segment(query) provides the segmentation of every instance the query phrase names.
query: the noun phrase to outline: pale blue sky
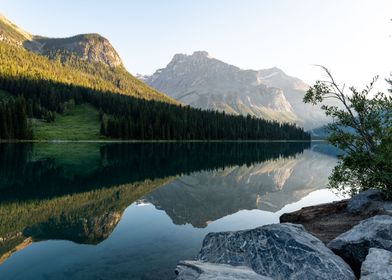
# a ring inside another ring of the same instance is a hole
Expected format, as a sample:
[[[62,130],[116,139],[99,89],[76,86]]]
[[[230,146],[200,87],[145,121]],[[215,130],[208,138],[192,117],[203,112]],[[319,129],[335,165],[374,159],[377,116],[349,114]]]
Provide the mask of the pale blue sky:
[[[377,74],[385,78],[392,70],[392,0],[219,0],[141,0],[137,1],[115,0],[0,0],[0,12],[21,27],[34,34],[57,37],[69,36],[80,33],[99,33],[108,38],[120,54],[128,70],[132,73],[152,74],[156,69],[165,67],[175,53],[191,53],[196,50],[206,50],[214,57],[245,69],[259,69],[275,66],[310,83],[324,76],[312,64],[323,64],[332,70],[340,80],[361,86]]]

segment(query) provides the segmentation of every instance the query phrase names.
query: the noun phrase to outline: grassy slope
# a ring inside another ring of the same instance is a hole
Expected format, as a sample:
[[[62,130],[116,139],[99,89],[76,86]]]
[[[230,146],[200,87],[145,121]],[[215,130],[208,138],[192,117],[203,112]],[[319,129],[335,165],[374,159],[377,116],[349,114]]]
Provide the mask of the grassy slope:
[[[49,123],[39,120],[34,120],[33,124],[34,134],[34,140],[90,140],[105,139],[100,134],[100,126],[99,113],[93,106],[86,104],[82,105],[78,105],[73,109],[64,114],[58,115],[57,113],[55,122]]]

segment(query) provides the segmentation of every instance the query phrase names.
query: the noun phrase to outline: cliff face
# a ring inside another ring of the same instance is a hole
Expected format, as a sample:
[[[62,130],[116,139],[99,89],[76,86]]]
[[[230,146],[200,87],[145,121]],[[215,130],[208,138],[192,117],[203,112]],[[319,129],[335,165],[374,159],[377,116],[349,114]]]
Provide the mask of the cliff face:
[[[25,47],[30,50],[49,57],[49,58],[53,58],[59,55],[62,59],[66,59],[70,56],[75,56],[76,58],[90,62],[98,62],[111,67],[115,67],[122,66],[122,60],[114,48],[107,39],[97,34],[85,34],[67,38],[47,38],[35,37],[33,41],[28,41],[24,43]]]

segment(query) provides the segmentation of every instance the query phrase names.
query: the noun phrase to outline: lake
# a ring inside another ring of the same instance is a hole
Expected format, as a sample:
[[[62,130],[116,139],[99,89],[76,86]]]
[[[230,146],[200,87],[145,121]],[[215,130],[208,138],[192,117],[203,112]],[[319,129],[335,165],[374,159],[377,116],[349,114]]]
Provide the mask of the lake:
[[[278,222],[280,214],[297,210],[302,207],[339,199],[330,191],[325,189],[329,175],[336,162],[336,149],[322,142],[306,143],[256,143],[68,143],[0,144],[0,279],[173,279],[175,266],[179,260],[195,258],[201,246],[202,241],[207,232],[246,229]]]

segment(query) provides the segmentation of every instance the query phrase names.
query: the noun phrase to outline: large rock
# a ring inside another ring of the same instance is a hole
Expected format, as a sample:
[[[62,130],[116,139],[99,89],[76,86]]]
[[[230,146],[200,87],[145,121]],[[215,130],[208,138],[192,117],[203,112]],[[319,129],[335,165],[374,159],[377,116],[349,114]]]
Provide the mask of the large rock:
[[[198,261],[183,261],[178,264],[176,271],[177,276],[175,280],[191,280],[195,279],[202,280],[242,280],[272,280],[272,278],[262,276],[256,273],[248,267],[237,266],[237,267],[228,265],[207,263]]]
[[[334,251],[338,255],[342,257],[354,270],[358,275],[362,264],[368,254],[369,248],[374,247],[388,250],[392,250],[392,217],[387,215],[378,215],[363,221],[348,231],[340,235],[329,243],[328,247]]]
[[[304,230],[303,226],[291,224],[276,224],[260,227],[256,229],[232,232],[209,233],[203,241],[203,246],[198,256],[198,260],[205,262],[220,264],[229,264],[235,266],[247,266],[254,270],[256,273],[276,279],[356,279],[351,269],[344,261],[325,246],[321,241]]]
[[[366,191],[365,191],[358,194],[352,197],[348,202],[347,208],[348,212],[356,214],[357,213],[363,213],[367,211],[378,211],[382,206],[384,200],[383,197],[381,190],[371,189]]]
[[[370,248],[369,253],[366,258],[362,265],[361,270],[361,280],[392,280],[392,252],[382,249]]]

